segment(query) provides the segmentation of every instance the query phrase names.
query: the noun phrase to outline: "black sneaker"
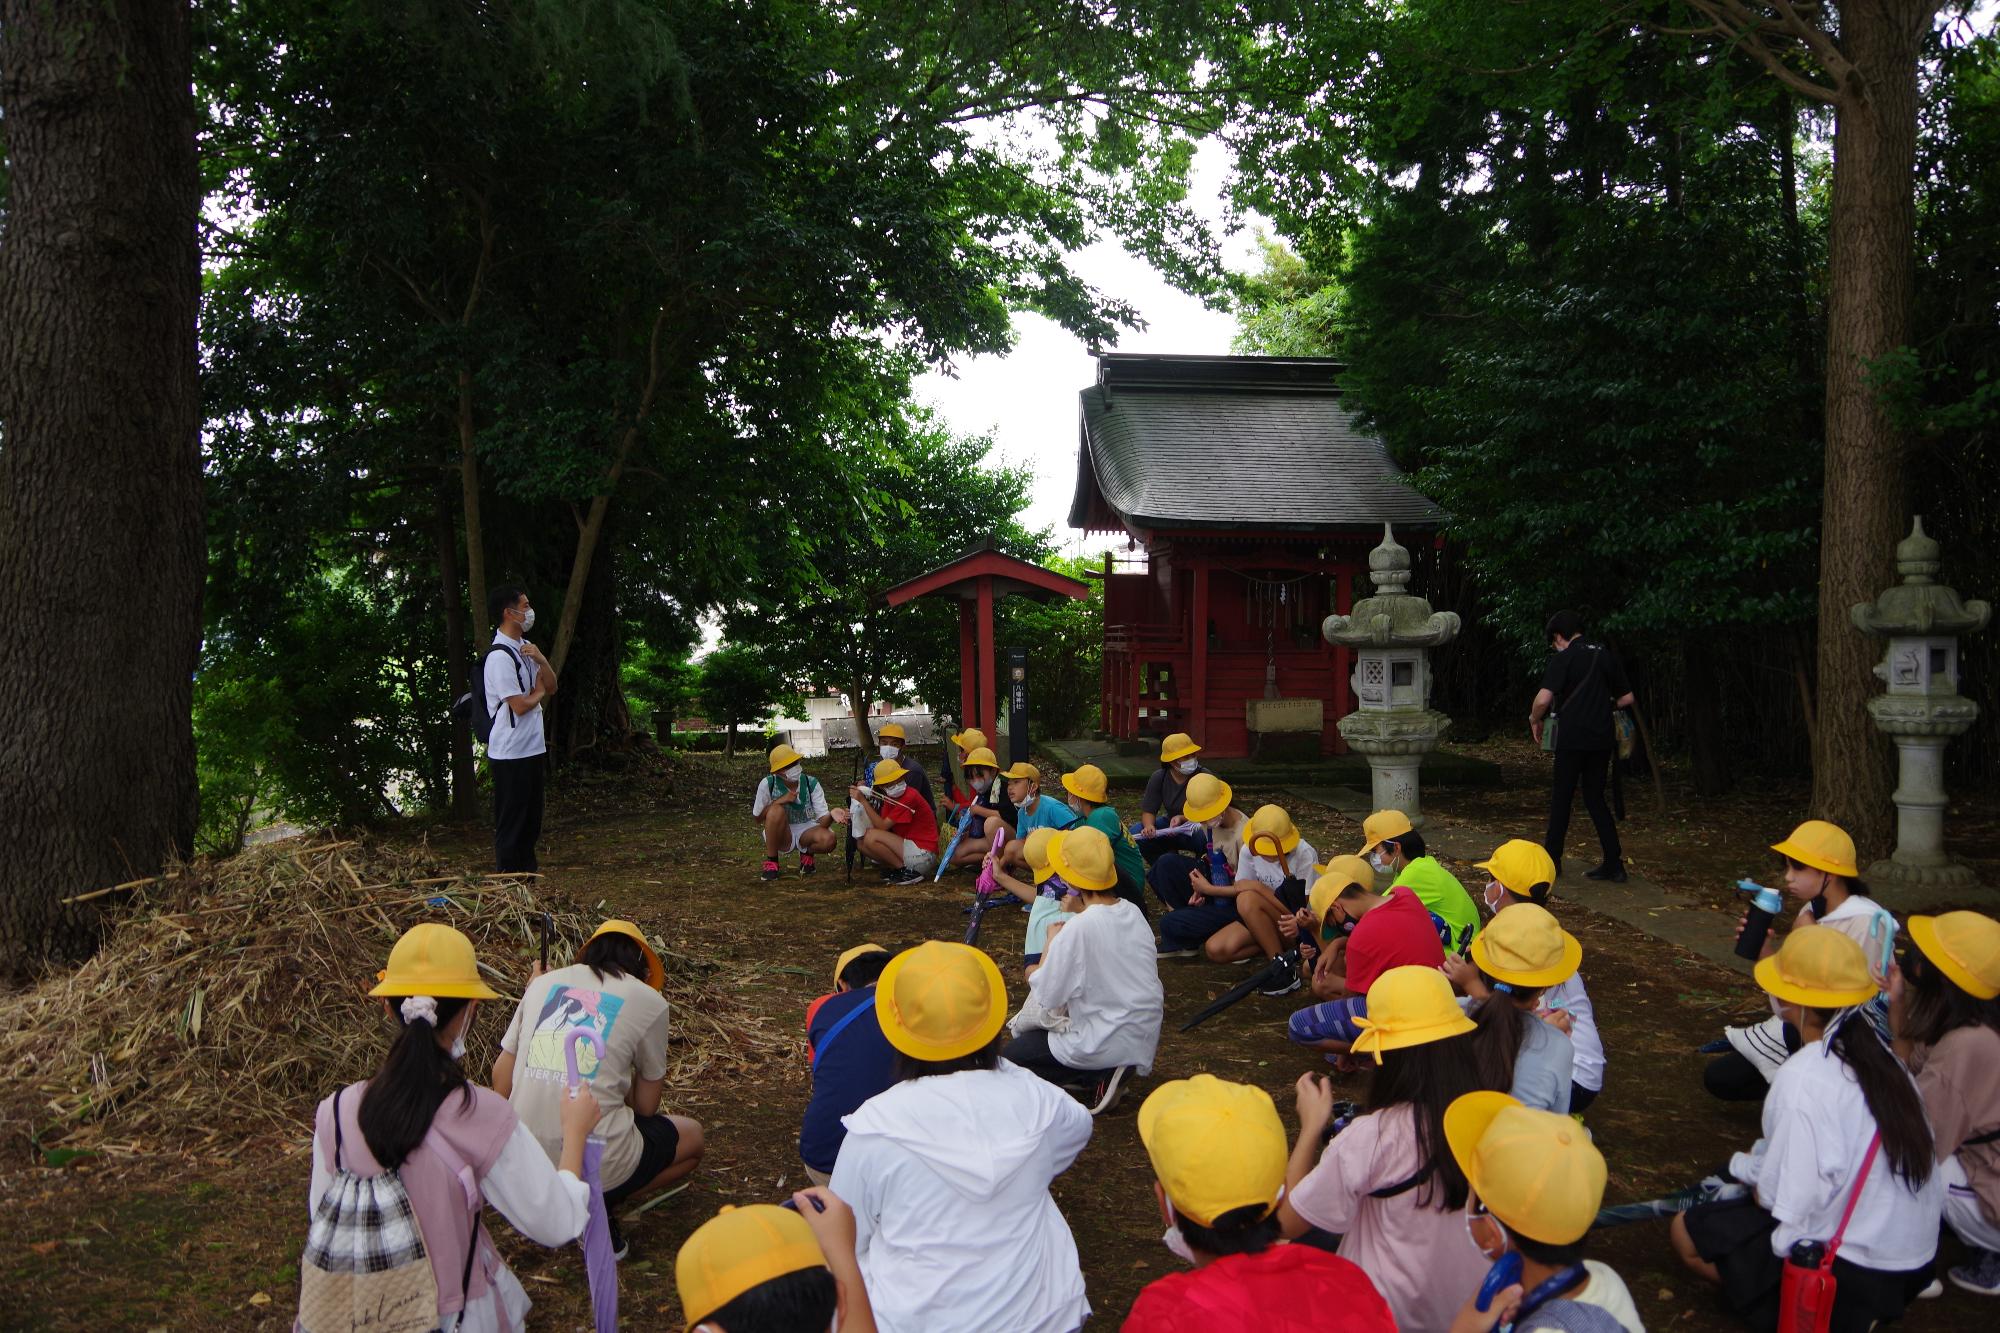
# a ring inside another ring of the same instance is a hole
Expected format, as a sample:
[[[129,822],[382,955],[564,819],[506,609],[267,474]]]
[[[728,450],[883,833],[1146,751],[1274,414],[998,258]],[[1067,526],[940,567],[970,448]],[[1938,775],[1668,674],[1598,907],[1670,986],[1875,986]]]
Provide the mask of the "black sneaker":
[[[775,859],[766,858],[763,863],[761,871],[761,878],[766,881],[776,880],[780,875],[782,870]]]
[[[905,886],[924,882],[926,878],[924,872],[907,868],[902,870],[896,871],[887,876],[885,882],[893,886]]]
[[[1270,984],[1260,989],[1259,993],[1266,996],[1277,997],[1288,995],[1300,989],[1303,983],[1297,968],[1288,964]]]
[[[1621,861],[1610,861],[1602,864],[1584,873],[1586,878],[1595,881],[1615,883],[1625,883],[1629,879]]]
[[[616,1218],[607,1211],[606,1217],[613,1258],[621,1263],[629,1256],[629,1244]]]
[[[1198,957],[1202,951],[1195,947],[1179,947],[1171,946],[1164,941],[1160,941],[1157,947],[1156,954],[1157,959],[1178,959]]]
[[[816,873],[816,861],[813,853],[801,853],[799,859],[799,875],[804,876],[810,876]]]

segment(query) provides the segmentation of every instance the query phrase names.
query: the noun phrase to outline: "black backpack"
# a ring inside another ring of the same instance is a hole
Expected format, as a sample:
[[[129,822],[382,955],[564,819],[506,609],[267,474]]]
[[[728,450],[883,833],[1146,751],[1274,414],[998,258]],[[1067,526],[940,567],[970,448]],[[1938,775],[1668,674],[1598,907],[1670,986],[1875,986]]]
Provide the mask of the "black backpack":
[[[503,652],[513,659],[517,680],[524,694],[527,690],[522,671],[522,659],[516,651],[502,644],[493,643],[482,657],[471,681],[472,688],[457,698],[451,709],[452,720],[467,722],[477,740],[483,745],[488,744],[495,719],[495,710],[487,700],[484,687],[485,667],[494,652]],[[517,725],[513,713],[508,709],[510,726]]]

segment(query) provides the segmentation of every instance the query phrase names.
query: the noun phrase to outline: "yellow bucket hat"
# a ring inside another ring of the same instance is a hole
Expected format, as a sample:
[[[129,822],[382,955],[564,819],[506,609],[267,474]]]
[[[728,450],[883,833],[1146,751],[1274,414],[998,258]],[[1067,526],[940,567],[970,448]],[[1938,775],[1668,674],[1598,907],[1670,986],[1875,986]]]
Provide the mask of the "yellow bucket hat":
[[[833,975],[836,986],[849,963],[862,956],[870,954],[887,953],[888,951],[880,945],[872,943],[864,943],[846,950],[838,957]]]
[[[990,743],[988,738],[979,728],[968,728],[950,737],[950,741],[962,751],[969,753],[976,750],[987,748]]]
[[[1382,842],[1413,831],[1413,826],[1407,814],[1398,809],[1387,809],[1370,814],[1363,823],[1364,843],[1357,854],[1364,857]]]
[[[1244,840],[1253,852],[1262,853],[1261,844],[1275,841],[1280,855],[1292,853],[1300,841],[1300,836],[1287,811],[1274,804],[1267,804],[1258,808],[1250,817]]]
[[[2000,922],[1973,911],[1955,911],[1936,916],[1912,915],[1907,922],[1907,931],[1923,955],[1961,989],[1976,998],[1986,1000],[2000,997]]]
[[[1810,925],[1791,930],[1777,952],[1758,961],[1753,974],[1759,987],[1777,998],[1812,1008],[1837,1009],[1867,1003],[1879,993],[1861,946],[1841,931],[1827,926]]]
[[[803,757],[788,743],[778,743],[769,753],[769,771],[774,774],[787,767],[803,762]]]
[[[1563,1247],[1581,1239],[1596,1221],[1607,1179],[1606,1161],[1580,1124],[1568,1116],[1526,1107],[1508,1094],[1495,1091],[1477,1091],[1457,1097],[1444,1112],[1444,1133],[1451,1152],[1480,1200],[1510,1230],[1535,1241]]]
[[[961,766],[966,768],[975,767],[985,767],[997,770],[999,766],[995,752],[983,745],[973,749],[965,754]]]
[[[1271,1097],[1263,1089],[1202,1073],[1159,1085],[1139,1108],[1136,1127],[1156,1174],[1176,1213],[1201,1226],[1211,1226],[1215,1219],[1236,1209],[1257,1206],[1268,1212],[1275,1205],[1285,1177],[1289,1152],[1285,1130]]]
[[[1165,737],[1161,744],[1160,763],[1171,763],[1201,751],[1201,747],[1186,733],[1174,733]]]
[[[878,788],[904,778],[910,771],[892,758],[877,761],[873,773],[873,784]]]
[[[687,1325],[691,1328],[749,1290],[790,1273],[826,1266],[825,1258],[808,1224],[795,1212],[772,1204],[755,1204],[740,1208],[727,1206],[691,1234],[680,1249],[675,1264],[675,1280]]]
[[[1023,779],[1040,781],[1041,773],[1032,763],[1025,761],[1020,761],[1001,771],[1001,776],[1010,780]]]
[[[1854,843],[1850,835],[1836,825],[1826,821],[1808,820],[1798,826],[1787,839],[1771,846],[1773,850],[1803,865],[1845,878],[1855,878],[1859,874]]]
[[[1184,819],[1199,823],[1220,815],[1231,803],[1234,795],[1229,785],[1211,773],[1198,773],[1191,778],[1187,785],[1183,810]]]
[[[1413,965],[1393,968],[1382,973],[1367,991],[1367,1012],[1353,1021],[1361,1031],[1351,1046],[1356,1054],[1373,1054],[1379,1066],[1382,1052],[1426,1044],[1473,1031],[1478,1025],[1460,1009],[1449,982],[1438,969]]]
[[[1577,973],[1583,950],[1574,936],[1562,929],[1552,914],[1537,904],[1521,902],[1494,916],[1481,935],[1473,940],[1470,950],[1472,960],[1488,975],[1500,982],[1532,988],[1556,985]]]
[[[1022,844],[1024,858],[1033,873],[1033,882],[1037,885],[1044,883],[1056,873],[1050,862],[1050,846],[1058,834],[1058,830],[1045,826],[1031,830]]]
[[[1325,866],[1311,888],[1309,896],[1309,908],[1318,924],[1323,928],[1332,904],[1350,885],[1357,885],[1367,892],[1374,892],[1374,868],[1362,857],[1345,855],[1332,858]]]
[[[643,952],[648,967],[647,984],[657,991],[664,987],[664,969],[660,959],[639,928],[632,922],[620,919],[610,919],[601,924],[591,936],[590,941],[607,934],[622,934],[636,941]]]
[[[877,984],[875,1006],[881,1029],[893,1047],[913,1058],[926,1061],[948,1061],[982,1050],[998,1035],[1008,1015],[1005,985],[997,966],[984,951],[959,943],[930,941],[898,954],[887,966]]]
[[[1106,776],[1100,767],[1090,764],[1084,764],[1074,771],[1063,775],[1061,781],[1067,791],[1081,799],[1094,804],[1105,804],[1108,800],[1108,785]]]
[[[906,731],[902,724],[893,721],[883,725],[876,733],[878,741],[892,739],[900,742],[906,740]]]
[[[368,994],[381,997],[430,996],[436,998],[495,999],[501,998],[480,976],[473,945],[465,934],[442,923],[428,922],[411,927],[395,942],[384,970],[378,974],[378,983]]]
[[[1552,887],[1557,877],[1554,862],[1544,846],[1524,839],[1513,839],[1501,844],[1487,860],[1475,863],[1477,868],[1485,870],[1507,891],[1517,897],[1527,899],[1535,885],[1548,885]]]
[[[1049,842],[1047,852],[1051,869],[1070,886],[1084,891],[1103,892],[1116,888],[1117,876],[1111,845],[1107,836],[1097,828],[1081,826],[1059,834]]]

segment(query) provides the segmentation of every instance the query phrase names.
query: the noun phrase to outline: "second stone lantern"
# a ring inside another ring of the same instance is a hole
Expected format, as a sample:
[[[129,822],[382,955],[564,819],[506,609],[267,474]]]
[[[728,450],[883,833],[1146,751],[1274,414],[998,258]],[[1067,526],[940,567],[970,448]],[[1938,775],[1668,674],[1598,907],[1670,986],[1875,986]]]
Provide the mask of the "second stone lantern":
[[[1422,825],[1418,778],[1423,756],[1438,747],[1451,724],[1449,717],[1429,707],[1431,679],[1428,651],[1453,641],[1462,625],[1456,613],[1434,612],[1426,599],[1409,593],[1411,558],[1385,523],[1383,541],[1369,555],[1369,571],[1376,593],[1354,605],[1350,614],[1329,616],[1321,629],[1327,642],[1355,650],[1352,684],[1358,707],[1336,724],[1350,748],[1364,756],[1371,767],[1373,809],[1401,809],[1416,827]]]

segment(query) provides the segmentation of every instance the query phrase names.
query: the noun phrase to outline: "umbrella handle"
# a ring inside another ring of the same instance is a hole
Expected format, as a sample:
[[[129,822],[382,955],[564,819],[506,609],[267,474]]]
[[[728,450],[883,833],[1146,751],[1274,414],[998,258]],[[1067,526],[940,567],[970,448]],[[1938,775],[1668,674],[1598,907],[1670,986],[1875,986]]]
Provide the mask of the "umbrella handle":
[[[604,1059],[604,1044],[598,1033],[591,1029],[582,1027],[572,1027],[563,1034],[568,1086],[573,1092],[584,1081],[579,1072],[577,1061],[577,1049],[579,1044],[588,1044],[599,1062]]]

